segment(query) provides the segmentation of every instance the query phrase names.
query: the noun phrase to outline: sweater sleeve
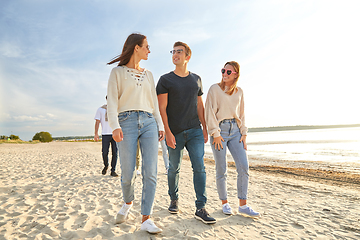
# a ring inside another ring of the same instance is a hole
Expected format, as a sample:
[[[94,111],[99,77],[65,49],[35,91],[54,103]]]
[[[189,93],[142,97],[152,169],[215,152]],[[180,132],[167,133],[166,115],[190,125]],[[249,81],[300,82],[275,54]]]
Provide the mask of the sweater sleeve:
[[[117,68],[113,68],[110,74],[109,81],[108,79],[107,100],[107,107],[108,121],[110,126],[113,132],[116,129],[120,128],[120,125],[118,119],[118,114],[117,109],[118,111],[119,87],[119,72],[115,69]]]
[[[215,137],[219,137],[221,132],[216,115],[217,110],[218,106],[217,107],[216,97],[214,93],[213,88],[210,88],[207,97],[205,104],[205,119],[209,135]]]
[[[160,113],[159,108],[158,100],[155,87],[154,79],[152,73],[149,71],[147,71],[149,79],[151,83],[151,96],[153,101],[154,107],[153,115],[157,123],[159,131],[165,131],[164,128],[164,127]]]
[[[248,128],[245,125],[245,120],[244,103],[244,95],[242,91],[242,94],[240,102],[239,117],[241,122],[239,127],[240,131],[241,134],[243,135],[247,135]]]

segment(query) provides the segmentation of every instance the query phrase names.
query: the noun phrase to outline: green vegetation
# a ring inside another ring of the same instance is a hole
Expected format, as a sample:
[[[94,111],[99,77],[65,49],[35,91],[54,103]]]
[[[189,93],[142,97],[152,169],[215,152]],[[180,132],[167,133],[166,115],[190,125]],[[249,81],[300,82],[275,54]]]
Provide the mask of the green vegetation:
[[[40,141],[41,142],[51,142],[53,139],[50,133],[46,132],[38,132],[40,133],[36,133],[32,139],[33,141],[36,140]]]
[[[94,141],[94,136],[69,136],[65,137],[53,137],[53,140],[56,141],[84,141],[89,142]]]
[[[12,134],[9,136],[1,135],[0,138],[0,140],[20,140],[19,136],[17,136]]]
[[[14,140],[0,139],[0,144],[6,143],[15,144],[35,144],[40,142],[38,140],[32,141],[24,141],[20,139]]]

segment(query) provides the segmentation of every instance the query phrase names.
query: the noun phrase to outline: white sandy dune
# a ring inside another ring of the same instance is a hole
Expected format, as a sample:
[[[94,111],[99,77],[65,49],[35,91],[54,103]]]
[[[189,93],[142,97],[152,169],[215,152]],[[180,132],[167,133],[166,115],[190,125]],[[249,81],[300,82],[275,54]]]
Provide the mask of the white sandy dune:
[[[303,178],[299,178],[258,171],[250,171],[249,199],[248,204],[261,213],[263,217],[257,220],[237,215],[227,216],[222,213],[216,190],[214,165],[207,163],[207,192],[208,198],[207,209],[218,222],[213,225],[206,225],[194,218],[195,209],[191,167],[189,161],[184,160],[182,164],[180,184],[180,212],[177,216],[168,213],[169,198],[167,192],[167,178],[161,156],[159,154],[158,171],[158,182],[152,218],[163,230],[162,234],[152,235],[140,230],[141,220],[140,208],[141,190],[141,176],[136,178],[135,199],[128,222],[121,224],[114,224],[114,217],[123,203],[120,178],[102,175],[101,143],[87,142],[53,142],[37,144],[0,144],[0,239],[360,239],[360,186],[355,184],[337,184],[327,181],[321,182]],[[236,196],[236,176],[234,168],[230,168],[228,176],[229,201],[234,210],[239,206]],[[116,170],[120,174],[119,163]]]

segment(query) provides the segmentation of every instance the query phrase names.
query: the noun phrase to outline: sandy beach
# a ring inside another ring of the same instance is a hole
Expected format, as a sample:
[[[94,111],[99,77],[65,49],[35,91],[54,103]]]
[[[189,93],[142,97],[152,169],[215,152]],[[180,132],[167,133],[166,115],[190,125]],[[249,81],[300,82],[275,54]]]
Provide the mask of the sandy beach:
[[[169,199],[167,192],[167,177],[160,153],[158,164],[158,182],[152,218],[158,226],[164,229],[162,233],[153,235],[140,230],[141,220],[140,208],[141,190],[141,176],[136,177],[134,206],[126,223],[114,225],[114,217],[123,204],[120,178],[111,177],[109,172],[104,176],[100,174],[102,169],[101,142],[52,142],[35,144],[0,144],[0,239],[360,239],[360,185],[357,174],[353,175],[348,182],[342,173],[327,172],[327,177],[319,177],[323,172],[308,171],[312,174],[298,174],[308,169],[289,170],[257,164],[253,166],[250,158],[250,179],[248,204],[263,215],[260,219],[247,218],[237,214],[230,216],[224,215],[221,210],[221,205],[216,188],[214,163],[210,160],[206,161],[208,203],[206,207],[210,214],[218,220],[215,225],[206,225],[194,218],[195,206],[195,197],[192,180],[192,171],[190,162],[185,159],[182,164],[179,189],[180,195],[179,203],[180,213],[172,216],[168,211]],[[236,212],[238,205],[236,194],[236,172],[234,167],[229,167],[228,179],[229,203]],[[336,179],[335,175],[339,175],[342,180]],[[120,174],[119,163],[116,170]]]

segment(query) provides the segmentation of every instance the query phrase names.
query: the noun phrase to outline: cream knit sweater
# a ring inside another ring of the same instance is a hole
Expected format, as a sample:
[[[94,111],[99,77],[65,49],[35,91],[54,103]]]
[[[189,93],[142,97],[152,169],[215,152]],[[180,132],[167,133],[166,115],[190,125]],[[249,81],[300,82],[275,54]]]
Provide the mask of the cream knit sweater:
[[[134,110],[138,110],[152,113],[157,123],[159,131],[164,131],[164,128],[160,114],[153,76],[151,72],[145,69],[141,72],[124,66],[119,66],[112,69],[108,82],[107,99],[107,111],[109,124],[113,131],[121,127],[118,120],[118,114],[122,112]]]
[[[206,101],[205,106],[205,117],[206,123],[208,130],[209,135],[215,137],[220,137],[220,129],[219,124],[222,120],[229,119],[235,119],[242,135],[247,135],[247,127],[245,126],[244,103],[243,90],[239,87],[237,87],[237,91],[230,95],[226,94],[220,87],[218,84],[213,84],[210,88],[208,92]]]

